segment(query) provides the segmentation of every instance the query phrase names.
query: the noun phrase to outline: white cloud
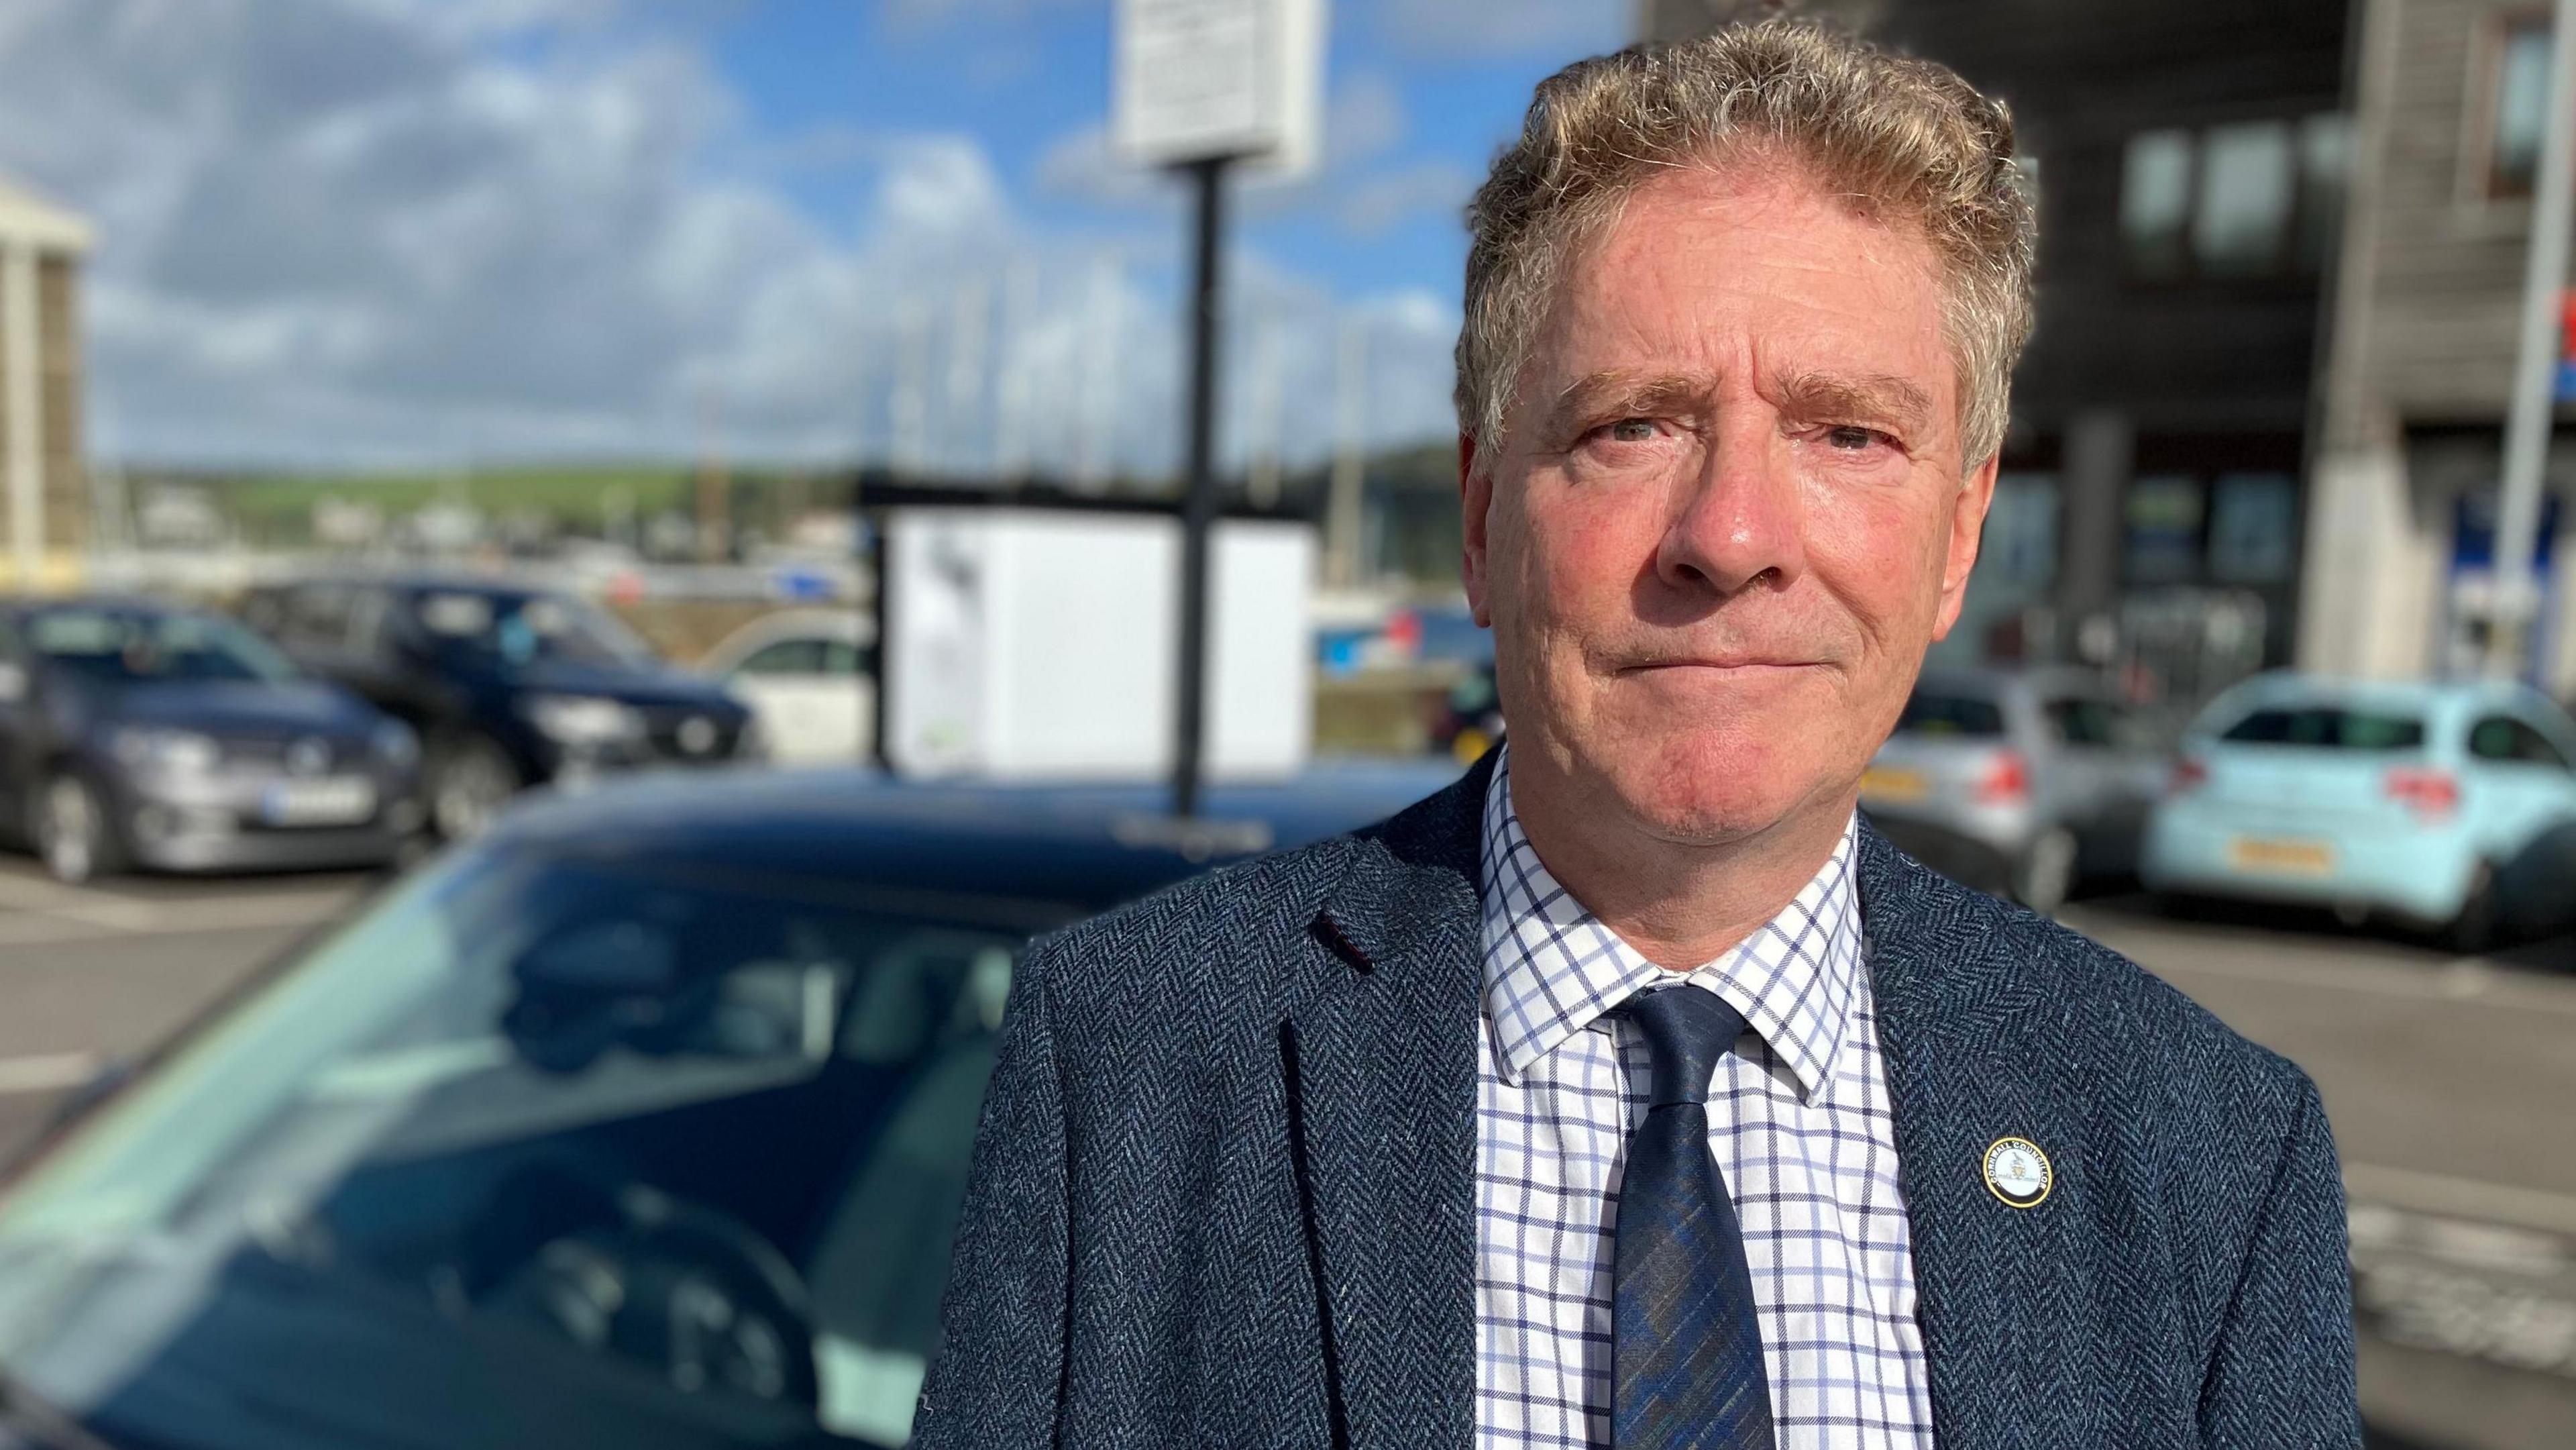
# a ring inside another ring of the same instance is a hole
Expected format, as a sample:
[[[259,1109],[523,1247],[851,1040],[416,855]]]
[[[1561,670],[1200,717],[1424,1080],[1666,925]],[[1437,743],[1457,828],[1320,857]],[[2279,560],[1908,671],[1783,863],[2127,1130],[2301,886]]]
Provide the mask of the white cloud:
[[[988,157],[977,143],[965,137],[932,135],[906,139],[889,147],[887,171],[880,194],[880,222],[904,234],[943,244],[971,239],[1006,224],[1010,207]]]
[[[961,468],[987,465],[1007,431],[1039,459],[1065,465],[1080,449],[1086,416],[1129,470],[1169,464],[1178,362],[1166,228],[1154,225],[1117,273],[1098,270],[1118,236],[1033,232],[980,144],[966,135],[825,129],[784,137],[752,133],[736,95],[690,51],[617,26],[614,0],[18,0],[0,9],[0,165],[92,215],[100,232],[87,305],[97,443],[136,458],[329,465],[544,453],[688,453],[712,404],[737,456],[884,453],[896,437],[894,379],[908,368],[926,376],[922,448]],[[1334,300],[1306,280],[1247,263],[1240,311],[1272,305],[1294,337],[1281,412],[1301,456],[1327,446]],[[818,167],[865,177],[871,199],[855,223],[819,219],[794,200],[785,178]],[[1431,360],[1426,385],[1388,384],[1381,437],[1416,436],[1443,426],[1446,362]],[[1337,137],[1373,156],[1402,136],[1402,108],[1360,86],[1335,106]],[[562,24],[587,28],[582,46],[494,48],[490,36]],[[1371,327],[1410,338],[1421,324],[1371,303]]]
[[[1397,84],[1383,73],[1371,71],[1357,74],[1335,91],[1325,113],[1327,165],[1345,168],[1370,162],[1402,143],[1410,129],[1410,119]]]
[[[1049,144],[1040,154],[1033,171],[1040,188],[1051,194],[1107,205],[1134,205],[1159,194],[1168,183],[1147,169],[1130,163],[1117,153],[1105,122],[1093,122],[1068,131]]]
[[[1408,135],[1411,123],[1398,86],[1383,74],[1363,71],[1336,89],[1325,109],[1321,163],[1305,175],[1283,176],[1254,167],[1245,169],[1240,181],[1257,216],[1312,204],[1326,189],[1397,147]],[[1105,122],[1090,122],[1062,134],[1041,152],[1033,174],[1046,192],[1109,207],[1129,207],[1168,199],[1175,194],[1170,179],[1119,154]]]
[[[1340,190],[1333,200],[1335,220],[1346,231],[1363,238],[1379,236],[1424,213],[1454,217],[1461,213],[1479,179],[1462,167],[1443,160],[1431,159],[1368,176]]]

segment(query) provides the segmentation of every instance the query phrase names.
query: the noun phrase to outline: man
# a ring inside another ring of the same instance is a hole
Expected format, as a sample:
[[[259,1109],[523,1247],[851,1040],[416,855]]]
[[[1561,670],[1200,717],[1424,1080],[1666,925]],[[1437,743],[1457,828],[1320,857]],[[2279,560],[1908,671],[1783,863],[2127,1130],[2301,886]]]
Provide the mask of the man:
[[[2010,370],[2029,329],[2033,229],[2004,112],[1944,69],[1778,20],[1580,64],[1548,81],[1475,202],[1459,379],[1468,595],[1493,632],[1509,744],[1451,789],[1367,832],[1214,876],[1048,940],[1027,961],[987,1108],[918,1442],[926,1450],[1029,1446],[1674,1447],[2299,1447],[2358,1445],[2339,1175],[2313,1087],[2134,966],[2064,930],[1933,877],[1855,820],[1857,779],[1959,607],[1994,480]]]

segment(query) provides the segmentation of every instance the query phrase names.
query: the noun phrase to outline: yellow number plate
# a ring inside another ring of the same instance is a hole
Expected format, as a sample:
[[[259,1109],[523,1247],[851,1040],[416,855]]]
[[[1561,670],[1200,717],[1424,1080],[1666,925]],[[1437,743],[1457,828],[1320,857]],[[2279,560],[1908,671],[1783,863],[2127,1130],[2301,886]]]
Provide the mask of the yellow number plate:
[[[2336,862],[2333,845],[2323,841],[2263,839],[2238,837],[2231,841],[2229,851],[2230,862],[2241,869],[2301,876],[2323,876],[2331,873]]]
[[[1863,799],[1882,802],[1915,802],[1923,799],[1929,794],[1929,781],[1920,770],[1884,767],[1871,767],[1864,772],[1859,785]]]

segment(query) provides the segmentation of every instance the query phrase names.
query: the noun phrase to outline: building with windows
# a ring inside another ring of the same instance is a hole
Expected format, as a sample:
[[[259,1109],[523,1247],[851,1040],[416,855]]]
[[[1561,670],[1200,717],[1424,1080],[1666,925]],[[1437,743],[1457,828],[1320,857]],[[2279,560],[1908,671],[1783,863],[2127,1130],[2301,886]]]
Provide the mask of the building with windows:
[[[13,588],[59,586],[73,575],[88,516],[82,437],[84,379],[78,319],[78,278],[92,236],[87,222],[0,176],[0,502],[0,567]]]
[[[2522,0],[2279,0],[2261,6],[2186,0],[2143,6],[2080,0],[1821,0],[1809,6],[1908,50],[1938,58],[2012,104],[2042,216],[2040,325],[2016,383],[2015,422],[1968,624],[1948,647],[1966,653],[2096,658],[2138,667],[2168,694],[2185,700],[2261,663],[2388,677],[2469,669],[2482,649],[2501,436],[2517,339],[2522,267],[2546,108],[2548,14]],[[2561,695],[2576,693],[2576,595],[2557,566],[2576,524],[2576,436],[2554,449],[2538,559],[2546,603],[2526,670]],[[1643,29],[1668,38],[1765,6],[1728,0],[1643,0]]]
[[[1939,59],[2010,104],[2041,223],[2039,324],[2016,381],[2014,416],[1982,562],[1961,627],[1941,650],[1956,657],[2086,659],[2127,669],[2149,690],[2185,701],[2294,650],[2300,601],[2300,534],[2318,327],[2337,257],[2351,132],[2343,109],[2348,10],[2341,0],[2171,0],[2151,6],[2091,0],[1820,0],[1801,9],[1831,15],[1899,48]],[[1674,38],[1767,6],[1735,0],[1644,0],[1643,26],[1651,37]]]
[[[2323,366],[2298,659],[2311,667],[2376,677],[2472,670],[2485,650],[2502,438],[2518,338],[2527,241],[2547,107],[2549,12],[2519,0],[2376,0],[2364,8],[2354,76],[2356,172]],[[2564,562],[2576,523],[2576,446],[2562,382],[2559,428],[2551,450],[2535,560],[2543,607],[2522,664],[2527,675],[2563,697],[2576,694],[2576,598]]]

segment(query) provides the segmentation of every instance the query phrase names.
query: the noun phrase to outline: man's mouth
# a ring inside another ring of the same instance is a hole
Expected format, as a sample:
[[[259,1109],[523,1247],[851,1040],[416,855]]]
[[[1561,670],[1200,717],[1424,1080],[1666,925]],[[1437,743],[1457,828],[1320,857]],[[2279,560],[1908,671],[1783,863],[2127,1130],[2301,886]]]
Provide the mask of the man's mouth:
[[[1755,672],[1819,668],[1823,662],[1817,659],[1774,655],[1710,655],[1665,657],[1634,662],[1620,667],[1618,673],[1641,673],[1673,671]]]

